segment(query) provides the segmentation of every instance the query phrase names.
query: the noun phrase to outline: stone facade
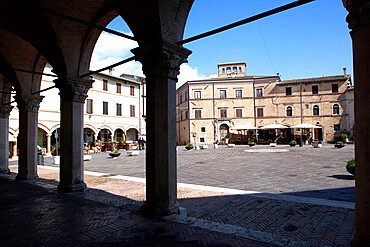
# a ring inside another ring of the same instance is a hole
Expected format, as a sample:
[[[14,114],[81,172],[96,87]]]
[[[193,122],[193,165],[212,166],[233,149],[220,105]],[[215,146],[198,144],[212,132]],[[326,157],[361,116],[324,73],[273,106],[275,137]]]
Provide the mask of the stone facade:
[[[330,141],[344,129],[353,131],[354,122],[353,89],[350,75],[345,74],[341,75],[281,81],[279,76],[246,76],[245,63],[218,64],[219,74],[218,78],[187,82],[177,90],[177,144],[182,145],[189,143],[212,143],[217,140],[221,141],[227,137],[231,143],[243,140],[242,133],[237,131],[235,126],[246,125],[253,127],[260,127],[275,123],[281,124],[290,127],[302,123],[307,123],[322,127],[315,131],[311,130],[304,130],[305,138],[310,136],[315,140]],[[287,142],[293,139],[298,139],[302,137],[302,130],[296,129],[288,129],[280,132],[281,140]],[[259,141],[269,141],[265,134],[259,129]],[[228,67],[232,70],[229,74]]]

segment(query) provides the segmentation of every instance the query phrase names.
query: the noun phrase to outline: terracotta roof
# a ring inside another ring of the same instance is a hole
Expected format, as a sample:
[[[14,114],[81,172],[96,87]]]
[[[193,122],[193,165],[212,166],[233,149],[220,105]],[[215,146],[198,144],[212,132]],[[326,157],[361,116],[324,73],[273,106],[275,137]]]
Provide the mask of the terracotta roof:
[[[279,77],[277,76],[236,76],[234,77],[224,77],[208,78],[199,80],[187,81],[190,82],[194,82],[211,81],[218,81],[231,80],[235,80],[252,79],[257,79],[272,78],[279,79]]]
[[[329,76],[310,78],[296,79],[288,80],[284,80],[278,83],[278,85],[292,84],[307,83],[327,82],[330,81],[346,80],[350,79],[350,75],[336,75],[334,76]]]

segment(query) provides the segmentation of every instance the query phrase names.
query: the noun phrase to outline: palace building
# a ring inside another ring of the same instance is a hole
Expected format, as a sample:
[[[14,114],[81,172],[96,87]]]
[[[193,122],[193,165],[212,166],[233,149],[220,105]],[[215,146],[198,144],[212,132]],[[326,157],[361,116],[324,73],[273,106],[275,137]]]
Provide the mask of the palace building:
[[[204,80],[188,81],[177,90],[177,142],[179,146],[188,143],[211,143],[219,141],[242,143],[251,138],[260,143],[274,142],[275,137],[278,136],[278,143],[288,143],[292,140],[305,140],[330,142],[344,130],[353,131],[354,123],[354,105],[353,86],[351,80],[351,76],[347,74],[345,69],[342,75],[308,78],[282,81],[279,75],[273,76],[247,76],[246,71],[246,64],[242,62],[236,63],[224,63],[218,65],[218,77]],[[284,129],[264,129],[264,125],[276,124],[283,125]],[[301,129],[292,127],[304,123],[316,126],[311,129]]]

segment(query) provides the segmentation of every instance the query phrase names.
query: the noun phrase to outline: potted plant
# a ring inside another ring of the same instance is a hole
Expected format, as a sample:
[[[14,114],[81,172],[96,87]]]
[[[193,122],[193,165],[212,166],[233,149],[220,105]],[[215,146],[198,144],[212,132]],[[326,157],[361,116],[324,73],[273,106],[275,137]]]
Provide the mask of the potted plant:
[[[297,144],[297,142],[293,140],[288,144],[292,147],[295,147]]]
[[[320,141],[316,142],[313,142],[312,145],[314,148],[321,148],[322,146],[322,142]]]
[[[116,149],[112,152],[108,154],[113,158],[120,156],[121,152],[120,154],[119,150]]]
[[[335,144],[334,143],[335,148],[344,148],[342,147],[346,146],[343,142],[339,141]]]
[[[112,141],[108,141],[106,144],[107,148],[107,151],[112,151],[110,152],[114,151],[114,143]]]
[[[255,146],[255,143],[252,141],[248,141],[248,145],[251,147]]]
[[[347,163],[346,168],[349,173],[353,175],[355,175],[355,160],[356,159],[352,158],[348,160],[347,159]]]
[[[191,143],[189,143],[184,147],[188,150],[190,150],[194,148],[193,144]]]

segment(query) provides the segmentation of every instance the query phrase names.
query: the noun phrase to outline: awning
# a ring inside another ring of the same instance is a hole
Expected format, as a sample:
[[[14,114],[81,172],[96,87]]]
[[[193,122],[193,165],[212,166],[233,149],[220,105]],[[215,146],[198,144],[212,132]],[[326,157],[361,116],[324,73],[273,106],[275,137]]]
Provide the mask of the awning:
[[[297,128],[307,129],[318,128],[322,128],[322,127],[306,123],[301,123],[303,124],[294,125],[296,126],[291,126],[291,128],[295,128],[299,129]]]
[[[285,129],[290,127],[288,127],[283,125],[277,124],[271,124],[264,126],[259,129]]]

